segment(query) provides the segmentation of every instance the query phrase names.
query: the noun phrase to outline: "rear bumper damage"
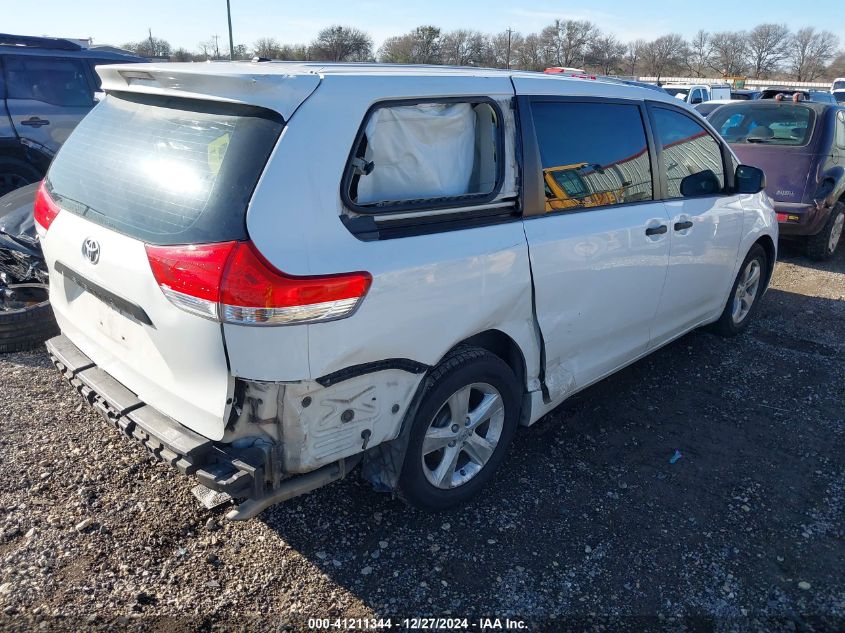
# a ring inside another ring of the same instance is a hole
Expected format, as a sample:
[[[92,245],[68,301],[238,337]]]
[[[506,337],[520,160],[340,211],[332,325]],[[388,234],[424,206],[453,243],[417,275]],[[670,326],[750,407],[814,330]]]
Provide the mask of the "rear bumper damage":
[[[253,517],[271,505],[310,491],[342,478],[360,460],[359,455],[340,459],[304,474],[286,477],[280,473],[278,453],[273,443],[258,439],[251,443],[242,442],[231,444],[215,442],[196,433],[138,399],[136,395],[96,365],[65,336],[61,335],[46,342],[47,349],[55,366],[86,402],[100,413],[104,419],[124,434],[140,443],[155,458],[177,468],[183,474],[195,476],[202,486],[242,502],[226,515],[229,520],[241,520]]]

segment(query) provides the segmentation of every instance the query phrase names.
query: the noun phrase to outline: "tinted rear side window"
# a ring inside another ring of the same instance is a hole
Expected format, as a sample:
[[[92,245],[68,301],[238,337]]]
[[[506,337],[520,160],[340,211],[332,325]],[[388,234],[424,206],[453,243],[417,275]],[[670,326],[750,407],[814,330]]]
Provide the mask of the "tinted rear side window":
[[[537,101],[532,103],[534,123],[541,156],[546,200],[544,209],[548,212],[581,209],[649,200],[653,199],[652,178],[646,137],[640,109],[636,105]]]
[[[752,143],[774,145],[805,145],[809,142],[814,126],[815,112],[807,106],[791,103],[754,102],[746,104],[732,104],[726,105],[713,114],[709,121],[729,144]]]
[[[245,213],[252,192],[283,127],[281,117],[263,109],[247,106],[135,95],[109,95],[78,126],[63,146],[48,172],[47,181],[51,191],[65,209],[122,233],[153,244],[205,243],[246,238]]]
[[[18,57],[10,56],[5,61],[7,81],[8,99],[35,100],[60,106],[71,107],[91,106],[93,102],[93,93],[82,62],[77,59],[68,59],[41,57]]]
[[[709,134],[705,128],[688,116],[679,112],[658,107],[653,110],[653,117],[658,140],[662,148],[662,156],[661,167],[667,179],[668,197],[673,198],[703,196],[720,194],[725,186],[724,164],[720,144]]]

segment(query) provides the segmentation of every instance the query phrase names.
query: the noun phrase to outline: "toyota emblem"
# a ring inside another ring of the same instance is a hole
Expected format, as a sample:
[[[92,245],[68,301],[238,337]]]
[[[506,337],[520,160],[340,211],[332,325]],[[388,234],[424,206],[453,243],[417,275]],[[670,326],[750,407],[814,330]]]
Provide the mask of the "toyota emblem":
[[[82,255],[92,264],[97,264],[100,256],[100,245],[94,238],[86,238],[83,243],[82,248]]]

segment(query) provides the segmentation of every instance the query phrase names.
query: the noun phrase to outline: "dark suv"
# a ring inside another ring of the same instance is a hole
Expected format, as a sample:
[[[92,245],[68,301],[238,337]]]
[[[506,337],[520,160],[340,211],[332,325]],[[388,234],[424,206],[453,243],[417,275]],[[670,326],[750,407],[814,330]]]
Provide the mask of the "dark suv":
[[[42,178],[55,153],[77,124],[97,102],[95,94],[99,89],[99,78],[93,69],[96,65],[147,61],[143,58],[94,48],[84,48],[71,40],[0,34],[0,195]]]

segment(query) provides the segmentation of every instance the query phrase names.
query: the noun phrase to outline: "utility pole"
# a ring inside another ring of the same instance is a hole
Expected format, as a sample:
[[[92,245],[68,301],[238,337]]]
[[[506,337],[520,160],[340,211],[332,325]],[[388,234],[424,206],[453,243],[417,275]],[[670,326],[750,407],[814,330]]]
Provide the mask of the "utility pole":
[[[230,4],[230,0],[226,0],[227,10],[228,26],[229,46],[230,44],[229,53],[230,60],[234,60],[233,34],[232,33],[232,24]]]
[[[153,36],[152,37],[151,27],[148,27],[149,36],[150,48],[150,56],[152,57],[156,57],[156,53]]]
[[[219,60],[220,56],[219,49],[219,35],[215,33],[212,37],[212,38],[214,42],[214,58],[215,60]]]
[[[512,30],[509,26],[507,29],[508,38],[506,66],[508,70],[511,68],[511,57],[512,35]]]

